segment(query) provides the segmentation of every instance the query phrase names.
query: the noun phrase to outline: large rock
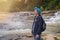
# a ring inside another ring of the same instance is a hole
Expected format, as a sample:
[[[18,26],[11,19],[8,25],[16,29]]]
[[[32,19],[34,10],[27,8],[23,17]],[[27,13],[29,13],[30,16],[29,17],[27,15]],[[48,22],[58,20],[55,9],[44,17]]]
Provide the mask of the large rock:
[[[53,35],[49,34],[50,35],[46,36],[46,40],[55,40]]]

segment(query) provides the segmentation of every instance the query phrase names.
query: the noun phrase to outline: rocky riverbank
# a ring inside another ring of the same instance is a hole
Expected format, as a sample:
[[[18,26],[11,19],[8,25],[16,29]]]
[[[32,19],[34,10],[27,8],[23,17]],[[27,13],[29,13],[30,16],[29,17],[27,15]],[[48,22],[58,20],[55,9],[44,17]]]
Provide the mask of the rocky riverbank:
[[[13,32],[9,33],[1,37],[0,36],[0,40],[33,40],[33,36],[32,36],[31,32],[25,32],[27,33],[21,32],[23,33],[19,32]],[[41,37],[42,39],[43,40],[60,40],[60,34],[54,34],[42,33]]]

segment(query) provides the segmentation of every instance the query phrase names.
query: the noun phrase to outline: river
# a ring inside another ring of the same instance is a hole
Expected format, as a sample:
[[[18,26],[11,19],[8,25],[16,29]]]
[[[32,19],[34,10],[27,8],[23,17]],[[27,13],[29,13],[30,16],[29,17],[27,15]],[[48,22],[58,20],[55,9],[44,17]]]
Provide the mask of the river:
[[[17,12],[13,13],[7,13],[1,17],[3,17],[3,19],[0,18],[1,19],[0,22],[0,36],[4,35],[10,32],[13,32],[17,30],[22,31],[27,31],[31,29],[32,28],[32,24],[34,16],[32,12]],[[59,26],[60,22],[60,12],[56,12],[54,16],[49,16],[49,18],[47,19],[44,18],[45,21],[47,25],[46,31],[43,33],[60,33],[60,24]],[[1,16],[1,12],[0,14]],[[48,17],[47,15],[46,17]],[[5,15],[6,15],[6,16],[5,17]]]

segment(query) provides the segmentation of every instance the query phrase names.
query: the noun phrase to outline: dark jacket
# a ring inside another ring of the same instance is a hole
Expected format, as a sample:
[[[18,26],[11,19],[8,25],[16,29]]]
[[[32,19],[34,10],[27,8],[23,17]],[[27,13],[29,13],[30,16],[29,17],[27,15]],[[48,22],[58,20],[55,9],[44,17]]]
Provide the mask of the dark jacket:
[[[34,21],[32,27],[32,34],[41,34],[41,33],[43,29],[41,28],[43,28],[43,24],[45,21],[43,19],[41,15],[39,16],[35,16]]]

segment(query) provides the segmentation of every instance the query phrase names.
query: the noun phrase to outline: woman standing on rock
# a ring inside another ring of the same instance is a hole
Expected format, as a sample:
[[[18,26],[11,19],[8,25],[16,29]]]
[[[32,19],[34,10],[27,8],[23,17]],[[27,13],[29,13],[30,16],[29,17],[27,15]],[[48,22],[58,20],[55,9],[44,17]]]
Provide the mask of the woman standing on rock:
[[[41,15],[41,10],[37,7],[35,7],[34,10],[34,15],[35,15],[33,24],[32,29],[32,33],[34,37],[34,40],[41,40],[41,33],[46,29],[46,25],[44,20],[43,19]]]

